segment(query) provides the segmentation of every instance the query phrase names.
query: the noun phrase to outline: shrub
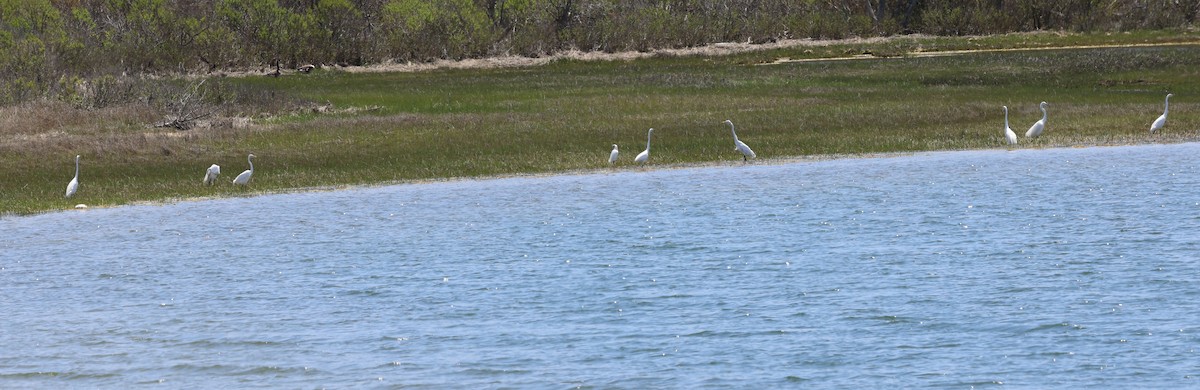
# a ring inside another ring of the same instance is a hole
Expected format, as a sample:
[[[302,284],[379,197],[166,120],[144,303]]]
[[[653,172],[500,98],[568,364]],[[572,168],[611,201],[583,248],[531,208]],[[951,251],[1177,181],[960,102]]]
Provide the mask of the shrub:
[[[218,0],[213,2],[169,0],[0,0],[0,105],[48,96],[72,96],[67,80],[90,79],[97,76],[210,72],[224,68],[276,66],[289,68],[304,64],[367,64],[386,60],[425,61],[513,53],[532,57],[565,49],[615,51],[697,46],[721,41],[766,42],[781,38],[838,38],[920,32],[943,35],[988,34],[1047,29],[1080,31],[1181,28],[1193,25],[1200,14],[1200,1],[1135,0],[1118,2],[1095,0],[997,0],[966,2],[947,0],[896,1],[738,0]]]

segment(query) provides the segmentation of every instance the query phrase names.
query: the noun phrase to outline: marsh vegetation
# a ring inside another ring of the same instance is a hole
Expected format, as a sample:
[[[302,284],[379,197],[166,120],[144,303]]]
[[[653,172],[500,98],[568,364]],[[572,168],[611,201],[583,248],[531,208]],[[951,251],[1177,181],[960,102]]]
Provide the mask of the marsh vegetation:
[[[30,102],[0,110],[0,166],[1,213],[23,213],[66,208],[77,203],[112,205],[140,201],[235,195],[303,188],[477,176],[610,169],[606,159],[614,142],[624,151],[616,169],[633,169],[631,159],[645,141],[646,128],[655,127],[653,165],[704,163],[742,164],[724,120],[735,121],[740,139],[754,148],[759,160],[810,155],[1005,148],[1002,106],[1008,105],[1013,128],[1021,132],[1041,116],[1037,102],[1050,102],[1046,134],[1036,140],[1021,139],[1020,148],[1196,141],[1200,122],[1194,97],[1200,95],[1200,44],[1161,46],[983,52],[950,56],[913,57],[909,48],[1019,47],[1015,40],[1045,41],[1031,46],[1068,46],[1074,41],[1102,42],[1105,37],[1046,34],[1033,38],[1008,36],[982,39],[938,38],[778,49],[723,56],[661,56],[625,61],[556,61],[543,66],[481,69],[452,69],[399,73],[350,73],[328,69],[278,78],[254,77],[212,79],[205,85],[228,92],[225,115],[185,131],[147,126],[162,118],[139,102],[78,111],[60,102]],[[778,60],[892,50],[900,55],[849,61],[782,62]],[[80,192],[68,201],[61,197],[76,154],[83,155]],[[243,170],[247,153],[256,153],[254,182],[247,189],[230,185],[231,173]],[[1148,134],[1149,123],[1161,114],[1165,93],[1174,93],[1168,127],[1156,135]],[[228,174],[215,187],[201,185],[204,169],[215,162]],[[1137,36],[1115,35],[1110,43]]]

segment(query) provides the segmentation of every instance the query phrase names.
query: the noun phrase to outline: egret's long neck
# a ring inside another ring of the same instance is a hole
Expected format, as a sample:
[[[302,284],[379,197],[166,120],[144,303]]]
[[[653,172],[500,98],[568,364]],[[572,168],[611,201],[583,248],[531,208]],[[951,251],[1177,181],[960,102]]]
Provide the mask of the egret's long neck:
[[[646,149],[649,150],[650,148],[651,132],[648,132],[647,141],[647,145]]]
[[[736,142],[737,138],[738,140],[736,133],[734,125],[732,122],[726,122],[730,125],[731,131],[731,132]]]
[[[253,158],[248,157],[248,162],[250,167],[250,171],[253,172],[254,170],[252,159]]]
[[[79,163],[79,159],[77,158],[75,162],[76,168],[75,174],[75,178],[78,178],[80,166]]]
[[[1040,106],[1042,113],[1043,111],[1043,116],[1042,121],[1044,122],[1047,118],[1047,112],[1045,106]]]
[[[1170,95],[1168,95],[1165,100],[1164,110],[1164,114],[1162,115],[1166,116],[1168,112],[1169,108],[1169,101]]]
[[[1005,125],[1006,129],[1010,127],[1009,124],[1009,114],[1007,108],[1005,110]]]

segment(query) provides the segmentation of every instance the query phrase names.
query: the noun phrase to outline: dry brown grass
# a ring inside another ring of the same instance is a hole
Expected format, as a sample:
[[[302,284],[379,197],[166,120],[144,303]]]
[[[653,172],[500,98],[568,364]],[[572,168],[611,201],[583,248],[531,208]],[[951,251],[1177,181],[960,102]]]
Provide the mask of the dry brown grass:
[[[833,39],[785,39],[764,43],[738,42],[722,42],[686,48],[668,48],[640,51],[613,52],[568,50],[535,57],[512,55],[456,60],[438,60],[430,62],[388,62],[365,66],[352,66],[339,69],[353,73],[417,72],[444,69],[492,69],[542,66],[557,61],[630,61],[661,56],[674,57],[696,56],[709,57],[797,49],[837,48],[820,52],[805,50],[812,58],[775,57],[765,63],[779,63],[809,61],[877,59],[881,56],[894,57],[924,57],[1024,50],[1052,50],[1070,48],[1128,47],[1196,44],[1195,38],[1186,36],[1160,37],[1147,42],[1125,42],[1115,38],[1096,37],[1098,43],[1065,43],[1061,41],[1071,38],[1071,34],[1053,31],[1011,33],[991,36],[966,36],[950,39],[921,34],[880,37]],[[262,70],[224,72],[223,75],[242,77],[263,75]],[[948,40],[957,44],[946,44]]]
[[[442,69],[487,69],[541,66],[552,62],[564,60],[587,61],[629,61],[660,56],[722,56],[750,52],[802,47],[822,47],[835,45],[874,44],[897,39],[919,39],[927,36],[917,34],[903,37],[885,37],[855,38],[835,40],[809,39],[786,39],[768,43],[726,42],[687,48],[658,49],[646,51],[634,51],[612,52],[569,50],[538,57],[516,56],[512,55],[458,60],[441,60],[425,63],[400,63],[390,62],[376,65],[344,68],[350,72],[412,72]]]
[[[66,103],[52,100],[39,100],[25,103],[14,106],[0,107],[0,135],[5,137],[22,134],[43,134],[49,130],[59,132],[95,132],[97,124],[113,123],[134,121],[149,122],[155,119],[153,112],[146,106],[138,104],[131,104],[92,110],[77,109]]]
[[[158,128],[148,125],[160,117],[154,109],[142,104],[130,104],[89,110],[76,108],[61,102],[41,100],[8,107],[0,107],[0,153],[19,156],[45,156],[78,153],[100,156],[172,155],[178,153],[202,154],[207,149],[195,146],[200,140],[204,143],[234,138],[247,130],[255,130],[248,118],[216,118],[202,122],[188,132],[165,128]]]

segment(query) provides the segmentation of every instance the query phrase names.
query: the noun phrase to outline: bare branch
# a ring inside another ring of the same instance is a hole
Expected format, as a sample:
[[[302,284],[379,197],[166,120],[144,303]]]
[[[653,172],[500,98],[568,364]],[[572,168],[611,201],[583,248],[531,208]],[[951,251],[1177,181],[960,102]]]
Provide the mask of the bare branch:
[[[207,99],[207,90],[201,88],[207,80],[202,79],[179,95],[178,99],[167,105],[168,113],[165,120],[156,124],[155,127],[171,127],[180,130],[187,130],[193,127],[196,121],[212,116],[219,110],[221,106],[210,106],[205,103]]]

